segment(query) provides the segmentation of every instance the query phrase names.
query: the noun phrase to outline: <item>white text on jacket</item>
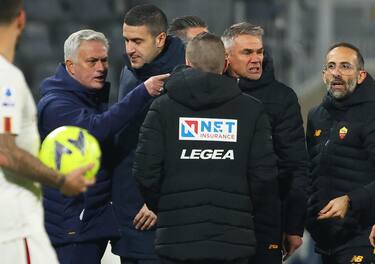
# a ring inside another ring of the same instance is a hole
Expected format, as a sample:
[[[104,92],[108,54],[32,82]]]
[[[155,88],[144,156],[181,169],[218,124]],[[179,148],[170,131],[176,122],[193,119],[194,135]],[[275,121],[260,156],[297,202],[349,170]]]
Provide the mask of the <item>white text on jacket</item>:
[[[181,156],[180,154],[180,159],[199,159],[206,160],[210,159],[217,160],[223,160],[227,159],[234,160],[234,153],[233,149],[226,150],[222,149],[191,149],[191,151],[190,151],[186,149],[182,149]]]

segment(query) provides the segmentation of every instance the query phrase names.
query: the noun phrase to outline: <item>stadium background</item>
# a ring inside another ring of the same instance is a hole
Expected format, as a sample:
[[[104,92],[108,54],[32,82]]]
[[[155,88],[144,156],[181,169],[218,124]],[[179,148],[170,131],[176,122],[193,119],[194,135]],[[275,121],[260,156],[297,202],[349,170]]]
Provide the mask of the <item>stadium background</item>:
[[[44,78],[54,73],[57,64],[63,60],[63,43],[69,34],[80,29],[89,28],[103,32],[110,41],[110,68],[108,77],[112,84],[111,95],[112,102],[116,101],[119,76],[123,58],[123,50],[122,23],[125,12],[134,5],[145,3],[152,3],[160,7],[166,14],[170,22],[175,16],[190,15],[197,15],[206,21],[211,32],[221,34],[225,28],[236,22],[245,21],[260,25],[265,29],[264,43],[271,49],[274,60],[277,78],[293,88],[299,97],[304,119],[309,108],[319,103],[325,90],[321,82],[321,70],[326,49],[334,42],[339,41],[351,42],[360,48],[364,56],[367,70],[374,75],[375,71],[375,0],[212,0],[155,0],[151,1],[131,0],[25,0],[28,23],[18,48],[16,63],[24,72],[35,99],[39,98],[39,85]],[[319,262],[312,250],[313,244],[306,233],[304,246],[287,264],[318,264]],[[120,263],[108,253],[102,263]]]

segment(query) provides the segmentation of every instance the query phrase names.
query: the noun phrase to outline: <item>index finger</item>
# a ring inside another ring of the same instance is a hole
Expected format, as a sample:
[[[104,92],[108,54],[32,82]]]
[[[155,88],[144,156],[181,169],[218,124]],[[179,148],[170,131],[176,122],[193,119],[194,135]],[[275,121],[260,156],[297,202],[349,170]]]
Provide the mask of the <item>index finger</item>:
[[[333,217],[334,213],[334,212],[330,210],[330,211],[327,212],[323,214],[320,214],[317,219],[320,220],[328,219]]]
[[[142,217],[143,217],[144,213],[142,210],[141,211],[140,210],[134,218],[133,221],[133,225],[137,225]]]
[[[163,74],[155,76],[156,77],[158,78],[156,79],[163,80],[164,80],[170,76],[170,73],[166,73],[168,74]]]

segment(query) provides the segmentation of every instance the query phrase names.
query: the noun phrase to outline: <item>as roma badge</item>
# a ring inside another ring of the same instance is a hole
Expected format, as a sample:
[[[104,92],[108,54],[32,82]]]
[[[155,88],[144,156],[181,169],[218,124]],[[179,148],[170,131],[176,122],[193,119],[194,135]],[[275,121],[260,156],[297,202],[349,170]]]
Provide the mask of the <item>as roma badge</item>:
[[[339,136],[340,140],[343,140],[346,136],[348,132],[348,129],[346,127],[342,127],[339,131]]]

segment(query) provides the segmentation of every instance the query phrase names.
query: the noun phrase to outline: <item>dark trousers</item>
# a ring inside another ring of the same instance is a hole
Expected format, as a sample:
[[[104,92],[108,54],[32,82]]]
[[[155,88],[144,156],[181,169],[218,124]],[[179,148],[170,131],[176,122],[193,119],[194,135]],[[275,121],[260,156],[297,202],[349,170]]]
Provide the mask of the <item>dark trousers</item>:
[[[60,264],[70,264],[71,262],[75,246],[75,244],[66,244],[68,245],[58,246],[54,246],[54,248],[58,258]]]
[[[375,255],[374,248],[367,246],[369,247],[348,248],[328,255],[323,253],[319,252],[321,255],[323,264],[375,264]]]
[[[160,260],[146,259],[133,259],[129,258],[121,257],[121,264],[161,264]]]
[[[70,244],[63,246],[59,246],[55,248],[60,264],[100,264],[106,248],[107,246],[108,240],[105,239],[101,240],[97,240],[86,242]]]
[[[249,262],[249,264],[281,264],[282,262],[282,255],[281,246],[276,244],[258,244],[255,255]]]
[[[161,258],[161,263],[164,264],[247,264],[249,260],[247,259],[241,259],[230,261],[224,261],[212,260],[208,260],[186,261],[180,261],[171,259]]]

